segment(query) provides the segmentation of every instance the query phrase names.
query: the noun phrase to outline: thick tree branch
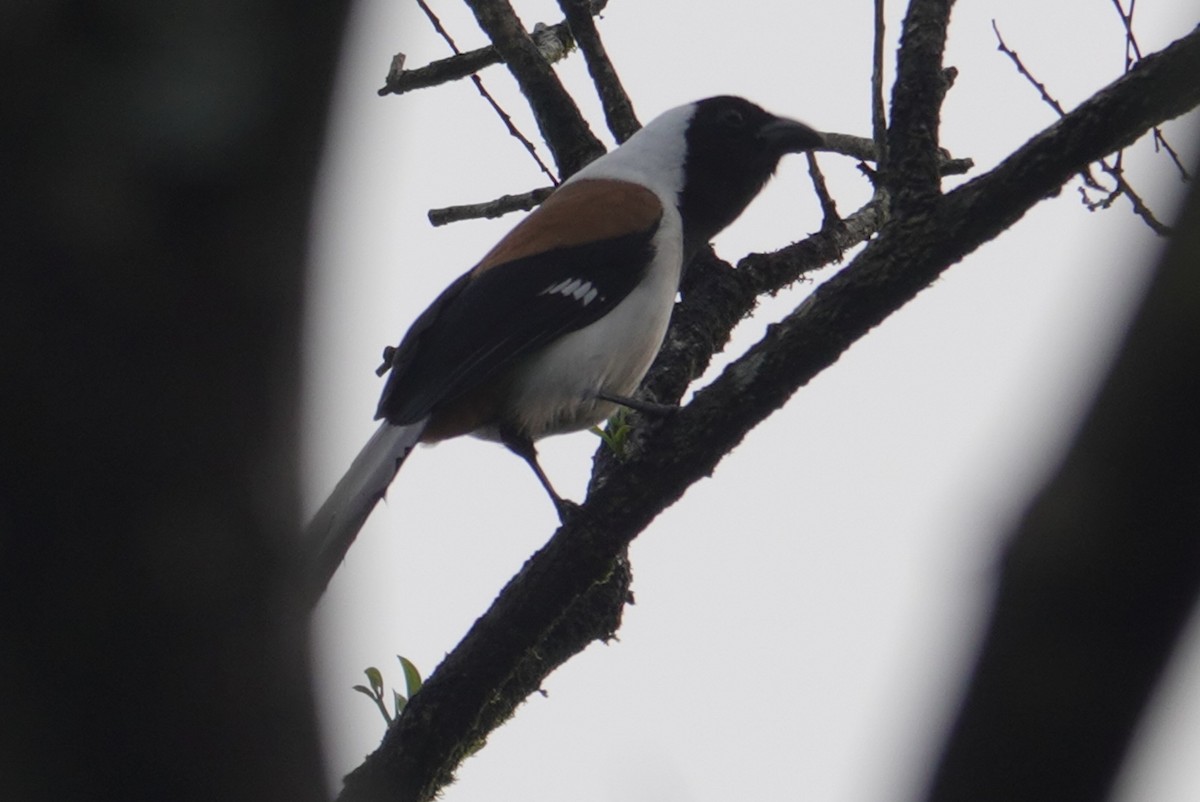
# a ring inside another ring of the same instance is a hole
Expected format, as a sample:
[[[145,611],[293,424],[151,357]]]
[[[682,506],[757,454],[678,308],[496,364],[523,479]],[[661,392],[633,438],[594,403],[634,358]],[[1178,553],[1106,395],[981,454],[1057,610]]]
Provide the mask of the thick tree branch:
[[[877,231],[880,219],[879,201],[873,200],[846,218],[841,225],[826,229],[771,254],[750,254],[740,261],[735,271],[710,250],[694,259],[685,276],[682,288],[683,302],[676,306],[666,340],[649,374],[638,392],[638,397],[652,401],[673,402],[679,400],[690,384],[706,371],[713,357],[724,349],[735,326],[752,312],[761,296],[774,293],[800,280],[808,273],[839,260],[845,251],[865,241]],[[608,479],[621,463],[607,446],[601,446],[595,454],[592,481],[588,487],[589,496]],[[630,453],[639,449],[649,430],[641,427],[634,430]]]
[[[894,211],[901,215],[916,211],[932,202],[939,193],[938,143],[941,105],[949,82],[943,71],[942,62],[950,13],[953,0],[912,0],[903,24],[901,42],[897,63],[897,74],[893,89],[890,126],[888,130],[887,162],[883,170],[883,183],[891,197]]]
[[[683,302],[676,307],[666,341],[639,394],[654,400],[674,401],[680,398],[691,382],[706,371],[713,356],[723,350],[734,327],[752,312],[761,296],[775,293],[823,266],[837,262],[845,251],[869,239],[878,229],[881,218],[878,201],[872,201],[846,218],[841,226],[820,232],[770,254],[751,254],[742,259],[734,270],[711,254],[700,256],[690,266],[682,287]],[[612,460],[611,452],[603,447],[597,453],[597,460]],[[607,472],[599,471],[596,476],[601,479]]]
[[[625,462],[602,461],[586,504],[519,573],[413,699],[378,751],[348,777],[343,800],[427,800],[470,747],[485,737],[491,723],[502,720],[524,697],[504,696],[504,689],[536,687],[539,677],[529,657],[550,649],[549,632],[568,634],[571,642],[554,644],[556,656],[582,649],[599,627],[571,618],[572,605],[613,573],[630,541],[658,514],[713,468],[747,433],[865,333],[903,305],[963,257],[1007,228],[1086,164],[1133,141],[1152,126],[1200,104],[1200,33],[1194,32],[1137,67],[1024,146],[994,170],[944,196],[922,214],[893,219],[848,267],[821,287],[681,411],[655,426],[639,427]],[[695,316],[720,317],[702,304],[698,286],[734,298],[725,304],[726,313],[753,303],[754,294],[738,271],[693,265],[667,344],[649,385],[662,388],[662,398],[677,397],[702,366],[704,353],[724,341]],[[747,272],[762,272],[751,263]]]

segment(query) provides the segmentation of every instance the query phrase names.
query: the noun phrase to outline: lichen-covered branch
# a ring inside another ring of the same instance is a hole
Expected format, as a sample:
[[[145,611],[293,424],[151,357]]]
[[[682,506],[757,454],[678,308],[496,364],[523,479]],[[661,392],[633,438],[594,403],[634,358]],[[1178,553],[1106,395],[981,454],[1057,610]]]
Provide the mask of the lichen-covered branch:
[[[942,101],[949,85],[942,61],[953,0],[913,0],[909,6],[902,30],[901,43],[897,59],[897,73],[893,88],[890,121],[887,140],[887,160],[883,172],[883,184],[889,193],[896,213],[914,212],[933,201],[939,193],[939,130]]]

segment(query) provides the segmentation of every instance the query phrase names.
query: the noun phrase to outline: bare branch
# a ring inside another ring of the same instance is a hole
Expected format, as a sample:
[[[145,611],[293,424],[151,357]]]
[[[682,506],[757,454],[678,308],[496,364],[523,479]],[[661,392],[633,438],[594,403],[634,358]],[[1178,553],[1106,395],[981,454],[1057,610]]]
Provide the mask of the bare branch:
[[[1162,133],[1160,128],[1156,126],[1153,130],[1153,139],[1156,151],[1160,149],[1165,150],[1176,167],[1180,175],[1182,181],[1187,182],[1193,179],[1192,177],[1175,150],[1167,141]]]
[[[1142,55],[1132,27],[1134,13],[1136,5],[1136,0],[1131,0],[1129,11],[1125,12],[1120,0],[1111,0],[1121,20],[1126,32],[1125,43],[1125,71],[1129,71],[1135,61],[1141,59]]]
[[[872,134],[879,157],[878,163],[887,162],[887,122],[884,95],[884,52],[886,28],[885,23],[885,0],[874,0],[874,23],[873,60],[871,81],[872,93]]]
[[[589,0],[559,0],[560,7],[563,11],[575,39],[584,55],[587,65],[603,107],[608,128],[618,143],[624,142],[641,127],[628,96],[604,48],[595,24]]]
[[[833,227],[841,223],[841,219],[838,213],[836,203],[830,194],[824,176],[814,153],[808,151],[805,155],[814,189],[821,206],[823,215],[822,229]]]
[[[1060,117],[1065,116],[1066,112],[1064,108],[1048,91],[1045,85],[1036,79],[1033,75],[1025,66],[1018,53],[1008,46],[1002,37],[995,20],[993,18],[992,25],[998,44],[998,49],[1008,57],[1014,64],[1019,73],[1033,86],[1037,89],[1043,101],[1053,109]]]
[[[1122,155],[1119,151],[1115,163],[1111,165],[1104,157],[1097,161],[1102,170],[1115,180],[1114,189],[1108,190],[1099,183],[1092,173],[1090,165],[1081,170],[1079,175],[1085,186],[1080,188],[1081,199],[1090,211],[1110,208],[1117,197],[1123,195],[1129,198],[1134,212],[1154,231],[1161,236],[1169,234],[1171,229],[1159,221],[1140,196],[1125,179],[1121,165]],[[1012,61],[1020,74],[1037,89],[1043,100],[1061,117],[1066,115],[1064,108],[1049,92],[1045,85],[1037,79],[1025,65],[1017,53],[1006,44],[994,19],[992,24],[998,43],[998,49]],[[1118,0],[1113,0],[1127,27],[1127,42],[1133,42],[1131,29],[1132,7],[1128,16],[1122,11]],[[1105,198],[1099,201],[1092,201],[1087,191],[1087,187],[1107,193]],[[1173,149],[1167,149],[1187,181],[1187,174]],[[1156,125],[1153,129],[1155,142],[1167,143]],[[1128,59],[1128,43],[1126,73],[1132,68]],[[1133,46],[1140,60],[1140,51],[1134,41]]]
[[[436,227],[463,220],[484,218],[489,219],[496,218],[512,212],[531,210],[544,201],[555,187],[544,187],[514,195],[505,195],[491,201],[481,203],[432,209],[427,214],[430,223]]]
[[[557,184],[558,180],[538,155],[536,148],[532,142],[522,134],[508,114],[499,104],[485,87],[478,75],[470,75],[471,79],[477,90],[493,109],[504,124],[510,135],[519,141],[544,174],[549,178],[552,183]],[[453,39],[441,24],[440,20],[424,0],[417,0],[418,5],[424,12],[437,32],[441,35],[455,53],[460,54],[459,49]]]
[[[495,47],[489,46],[460,53],[448,58],[435,61],[422,67],[408,70],[403,69],[403,53],[395,58],[386,78],[384,87],[378,90],[378,95],[400,94],[463,79],[489,66],[500,64],[502,60]],[[571,50],[573,43],[568,26],[565,22],[549,26],[539,23],[534,26],[531,36],[548,62],[553,63],[565,57]]]
[[[1043,101],[1053,109],[1059,117],[1065,116],[1066,112],[1060,102],[1050,94],[1046,86],[1036,78],[1024,64],[1018,53],[1007,45],[1000,33],[996,21],[992,19],[992,26],[998,42],[998,50],[1006,55],[1013,63],[1018,72],[1032,85],[1037,89]],[[1085,186],[1096,190],[1107,191],[1095,178],[1089,165],[1080,171],[1079,176]],[[1087,199],[1086,189],[1081,189],[1081,194],[1085,200],[1085,204],[1091,204]]]
[[[891,120],[888,135],[888,160],[882,172],[884,186],[888,191],[895,211],[902,214],[932,204],[940,194],[939,141],[940,109],[948,86],[942,63],[949,18],[953,0],[911,0],[904,22],[892,98]]]
[[[542,135],[553,155],[561,178],[567,177],[605,152],[605,148],[591,131],[579,110],[528,34],[507,0],[465,0],[483,31],[489,36],[529,103]]]
[[[877,144],[871,139],[853,135],[831,132],[825,133],[826,145],[819,151],[836,153],[868,162],[879,163]],[[939,175],[962,175],[974,168],[974,161],[969,158],[954,158],[947,150],[939,149],[937,153]]]
[[[1164,237],[1171,233],[1171,228],[1165,224],[1161,222],[1136,191],[1129,184],[1124,176],[1124,171],[1120,164],[1121,160],[1119,153],[1117,163],[1111,166],[1106,159],[1102,159],[1098,162],[1105,173],[1115,180],[1115,188],[1103,204],[1106,209],[1118,197],[1123,196],[1129,199],[1134,213],[1138,216],[1157,234]]]
[[[1133,30],[1133,18],[1136,6],[1136,0],[1131,0],[1129,10],[1125,12],[1119,0],[1113,0],[1113,4],[1121,20],[1126,32],[1125,71],[1129,71],[1135,61],[1142,58],[1141,50]],[[1165,150],[1179,172],[1182,180],[1186,182],[1191,179],[1190,174],[1180,159],[1178,154],[1166,139],[1160,127],[1156,126],[1152,132],[1156,151]]]

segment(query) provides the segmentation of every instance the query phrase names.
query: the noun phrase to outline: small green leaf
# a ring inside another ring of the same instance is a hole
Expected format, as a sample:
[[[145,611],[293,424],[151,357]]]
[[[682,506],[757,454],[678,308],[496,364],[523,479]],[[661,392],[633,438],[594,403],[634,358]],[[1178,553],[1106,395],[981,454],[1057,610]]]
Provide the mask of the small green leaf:
[[[393,702],[394,714],[398,718],[407,703],[408,699],[397,691],[393,690]]]
[[[633,427],[627,421],[628,411],[623,408],[617,411],[609,420],[605,429],[601,429],[597,427],[592,427],[591,431],[599,437],[616,457],[623,460],[626,456],[627,442]]]
[[[384,687],[381,672],[374,666],[366,668],[364,672],[368,679],[371,687],[375,692],[375,696],[382,698],[382,692]]]
[[[406,687],[409,697],[415,694],[421,687],[423,683],[419,670],[413,663],[403,656],[396,655],[402,667],[404,674]]]
[[[373,699],[374,700],[376,698],[374,693],[369,689],[365,686],[361,685],[354,685],[353,690],[357,691]]]

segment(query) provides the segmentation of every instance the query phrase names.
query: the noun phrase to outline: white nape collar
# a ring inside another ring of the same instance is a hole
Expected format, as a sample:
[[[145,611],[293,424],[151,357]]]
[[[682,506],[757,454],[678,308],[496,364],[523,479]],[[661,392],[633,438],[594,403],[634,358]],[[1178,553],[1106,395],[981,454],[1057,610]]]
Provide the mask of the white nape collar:
[[[696,110],[696,103],[690,103],[667,111],[655,118],[619,147],[587,165],[565,183],[586,179],[615,179],[643,185],[655,192],[666,205],[675,206],[684,184],[684,165],[686,157],[688,127]]]

